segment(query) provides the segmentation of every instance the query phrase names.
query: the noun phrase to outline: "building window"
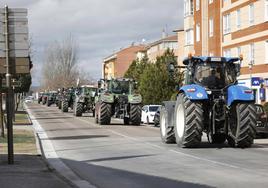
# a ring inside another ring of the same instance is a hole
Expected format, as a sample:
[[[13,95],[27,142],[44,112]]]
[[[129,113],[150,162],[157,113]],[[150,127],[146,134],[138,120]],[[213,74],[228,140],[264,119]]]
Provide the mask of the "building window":
[[[212,18],[210,18],[209,21],[209,36],[212,37],[214,33],[214,22]]]
[[[213,0],[209,0],[209,4],[213,3]]]
[[[197,24],[196,27],[196,42],[199,42],[200,40],[200,24]]]
[[[231,57],[231,50],[229,48],[228,50],[224,50],[223,55],[225,57]]]
[[[254,4],[250,4],[249,7],[249,21],[250,25],[254,24]]]
[[[237,17],[236,22],[237,28],[240,28],[241,24],[241,12],[239,8],[237,11]]]
[[[196,0],[196,10],[197,12],[200,8],[200,0]]]
[[[184,15],[185,17],[191,15],[193,15],[193,9],[194,11],[193,4],[193,0],[184,0]]]
[[[252,43],[251,45],[250,43],[250,47],[249,58],[250,64],[253,65],[254,63],[255,52],[254,43]]]
[[[193,45],[193,29],[190,29],[186,31],[186,37],[185,35],[186,39],[185,37],[186,45]]]
[[[241,54],[241,47],[237,47],[237,56],[238,58]]]
[[[230,24],[231,26],[230,19],[230,14],[225,15],[223,17],[223,22],[224,26],[223,29],[224,27],[224,32],[222,33],[227,34],[231,32],[231,28]]]

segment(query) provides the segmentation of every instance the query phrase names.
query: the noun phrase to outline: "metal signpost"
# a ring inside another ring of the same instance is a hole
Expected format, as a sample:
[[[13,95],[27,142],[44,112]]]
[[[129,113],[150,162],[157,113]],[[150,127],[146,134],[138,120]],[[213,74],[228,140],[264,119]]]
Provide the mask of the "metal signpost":
[[[8,164],[14,164],[13,136],[13,123],[12,119],[14,107],[13,103],[14,99],[14,93],[12,81],[12,77],[18,74],[25,74],[29,73],[30,64],[29,51],[28,34],[28,30],[27,9],[9,9],[7,5],[5,8],[0,10],[0,69],[1,79],[3,79],[5,73],[7,91],[6,104],[7,123],[8,149]]]

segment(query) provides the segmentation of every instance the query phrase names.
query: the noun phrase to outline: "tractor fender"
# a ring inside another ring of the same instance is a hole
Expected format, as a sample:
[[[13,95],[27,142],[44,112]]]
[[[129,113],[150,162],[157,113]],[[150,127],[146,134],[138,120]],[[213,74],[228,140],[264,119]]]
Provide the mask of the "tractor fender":
[[[140,104],[142,101],[142,96],[139,94],[134,94],[132,95],[128,95],[128,102],[131,104]]]
[[[114,95],[112,94],[107,93],[103,93],[102,95],[101,93],[100,99],[102,102],[109,103],[114,103]]]
[[[228,96],[227,105],[230,106],[231,106],[233,102],[238,101],[244,101],[253,102],[255,101],[255,97],[254,96],[253,91],[246,87],[245,86],[233,85],[228,88]]]
[[[187,85],[183,86],[179,89],[179,93],[184,93],[188,99],[193,100],[207,100],[208,98],[207,92],[206,92],[205,88],[199,85],[195,84],[190,84],[192,85]]]
[[[167,118],[169,127],[174,127],[174,117],[175,109],[176,101],[163,101],[162,103],[162,107],[164,107],[165,108],[167,112],[167,116],[168,116]]]

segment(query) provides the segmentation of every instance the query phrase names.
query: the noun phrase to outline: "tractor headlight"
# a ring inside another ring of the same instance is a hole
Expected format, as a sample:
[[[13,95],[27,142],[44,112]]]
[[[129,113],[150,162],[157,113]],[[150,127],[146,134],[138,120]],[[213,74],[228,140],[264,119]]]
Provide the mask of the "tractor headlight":
[[[207,94],[210,95],[212,94],[212,91],[210,90],[206,90]]]

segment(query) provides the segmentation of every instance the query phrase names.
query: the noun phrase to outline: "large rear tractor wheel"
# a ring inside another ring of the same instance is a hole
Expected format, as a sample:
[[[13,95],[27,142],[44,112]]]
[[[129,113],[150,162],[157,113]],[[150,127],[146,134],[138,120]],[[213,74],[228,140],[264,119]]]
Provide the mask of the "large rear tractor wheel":
[[[141,110],[142,112],[140,104],[130,104],[130,108],[129,115],[130,115],[129,120],[132,125],[140,125],[141,123]]]
[[[99,107],[98,116],[98,123],[101,125],[109,125],[111,121],[111,105],[107,103],[104,103],[102,102]]]
[[[160,130],[161,138],[163,142],[168,144],[170,143],[174,143],[176,142],[175,138],[174,127],[169,127],[168,122],[168,116],[166,108],[163,106],[161,107],[160,116]]]
[[[74,106],[74,114],[77,118],[78,117],[82,116],[83,110],[83,104],[78,102],[78,104],[77,102]]]
[[[228,142],[230,146],[234,147],[245,148],[250,147],[253,143],[254,139],[256,135],[256,121],[257,117],[256,110],[254,104],[248,103],[236,103],[238,104],[234,104],[231,108],[229,124],[229,131]]]
[[[203,127],[203,111],[202,104],[198,102],[194,102],[188,99],[184,93],[180,93],[178,97],[175,108],[175,121],[174,130],[177,144],[180,146],[185,147],[196,147],[200,144],[202,135]]]
[[[63,101],[62,104],[62,112],[68,112],[68,102],[67,101]]]

